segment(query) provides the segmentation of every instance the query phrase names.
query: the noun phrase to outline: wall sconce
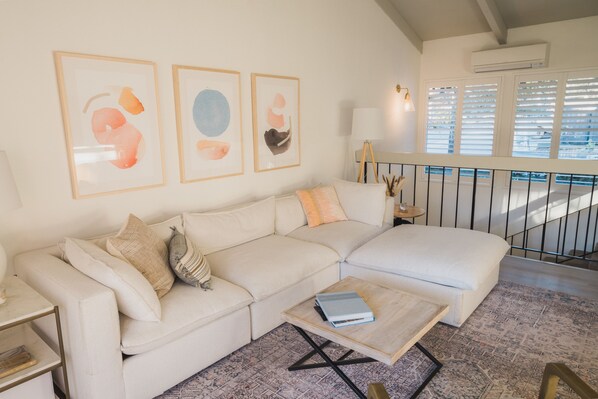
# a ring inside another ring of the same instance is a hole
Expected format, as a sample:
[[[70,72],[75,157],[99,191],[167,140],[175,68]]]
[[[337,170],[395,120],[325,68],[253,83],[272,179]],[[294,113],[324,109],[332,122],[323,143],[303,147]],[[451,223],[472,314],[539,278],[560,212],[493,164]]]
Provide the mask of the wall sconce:
[[[406,93],[404,98],[405,100],[404,106],[404,110],[407,112],[414,112],[415,108],[409,92],[409,89],[405,87],[401,87],[401,85],[397,83],[396,87],[396,91],[400,94],[401,90],[406,90]]]

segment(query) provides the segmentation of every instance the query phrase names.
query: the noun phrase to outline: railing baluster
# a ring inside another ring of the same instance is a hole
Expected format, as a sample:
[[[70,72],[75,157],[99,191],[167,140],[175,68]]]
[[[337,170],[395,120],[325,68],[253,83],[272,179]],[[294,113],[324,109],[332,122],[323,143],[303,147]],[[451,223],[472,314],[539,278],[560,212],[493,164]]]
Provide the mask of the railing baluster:
[[[576,228],[575,234],[573,251],[573,255],[576,255],[577,242],[578,236],[579,224],[580,220],[581,210],[576,211],[577,215]]]
[[[592,211],[593,197],[596,185],[596,176],[593,176],[592,181],[592,186],[588,210],[588,217],[586,227],[586,231],[584,243],[583,258],[584,259],[586,258],[587,248],[587,244],[589,235],[589,231],[591,226],[591,217]],[[594,247],[595,243],[595,242],[591,245]],[[594,248],[592,248],[592,252],[593,252]]]
[[[510,211],[510,206],[512,187],[512,179],[513,171],[510,171],[509,176],[509,185],[508,194],[507,209],[506,213],[505,232],[504,239],[506,240],[508,236],[509,219]]]
[[[531,187],[531,178],[532,172],[528,173],[528,181],[527,194],[525,212],[524,222],[523,235],[523,247],[527,249],[527,237],[528,239],[527,225],[529,206],[529,202]],[[527,252],[528,251],[524,250],[524,257],[527,258]]]
[[[473,184],[472,191],[472,206],[471,213],[470,226],[470,230],[474,230],[475,214],[475,204],[476,200],[477,184],[477,176],[478,170],[476,167],[474,170]]]
[[[495,170],[491,170],[492,176],[490,190],[490,201],[489,205],[488,224],[488,233],[490,233],[491,228],[492,210],[493,200],[494,188],[495,174]]]
[[[565,221],[563,237],[562,249],[561,254],[564,255],[565,248],[566,242],[566,237],[568,224],[568,220],[570,205],[572,186],[573,174],[570,174],[568,194],[566,212],[565,217]]]
[[[457,227],[458,221],[459,196],[460,184],[460,173],[461,167],[457,168],[457,181],[455,207],[455,228]]]
[[[548,186],[546,200],[545,211],[545,215],[542,233],[541,245],[540,254],[540,261],[541,259],[542,261],[545,244],[546,233],[546,229],[548,221],[548,217],[549,201],[551,190],[552,177],[552,173],[549,173],[548,178]]]
[[[443,203],[444,198],[445,178],[445,167],[443,166],[442,184],[441,191],[440,211],[440,219],[439,226],[442,227],[443,213],[443,207],[444,201]]]
[[[401,190],[400,195],[400,203],[404,202],[403,201],[403,190]],[[401,176],[403,176],[404,170],[404,164],[401,164]]]
[[[559,225],[557,237],[557,241],[556,252],[557,254],[555,258],[555,263],[558,263],[560,242],[561,233],[562,223],[563,217],[559,218]]]
[[[426,223],[425,221],[426,226],[428,225],[429,213],[429,199],[430,187],[431,167],[432,166],[428,165],[428,171],[427,184],[426,203]]]
[[[416,190],[417,172],[417,165],[414,165],[414,172],[413,195],[413,203],[412,203],[415,207],[416,201]]]

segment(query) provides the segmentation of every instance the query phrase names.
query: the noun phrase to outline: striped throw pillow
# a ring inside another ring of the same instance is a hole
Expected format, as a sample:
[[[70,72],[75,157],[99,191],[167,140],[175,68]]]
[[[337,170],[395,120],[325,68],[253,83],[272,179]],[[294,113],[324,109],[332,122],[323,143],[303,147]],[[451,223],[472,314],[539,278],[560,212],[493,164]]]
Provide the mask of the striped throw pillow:
[[[309,227],[315,227],[321,224],[332,223],[332,222],[348,220],[341,206],[335,189],[331,186],[323,186],[307,190],[297,190],[296,193],[302,205],[304,211],[306,215]]]
[[[196,287],[200,287],[205,290],[210,289],[211,275],[211,270],[208,261],[186,236],[179,232],[175,227],[170,227],[173,231],[169,245],[169,263],[174,272],[180,279],[186,283]]]

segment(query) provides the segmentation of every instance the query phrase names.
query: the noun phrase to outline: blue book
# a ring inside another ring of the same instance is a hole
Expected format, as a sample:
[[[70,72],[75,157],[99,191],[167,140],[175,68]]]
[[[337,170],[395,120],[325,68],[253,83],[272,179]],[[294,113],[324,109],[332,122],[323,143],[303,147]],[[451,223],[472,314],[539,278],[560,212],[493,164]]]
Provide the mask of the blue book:
[[[354,291],[346,292],[322,293],[316,295],[316,303],[322,310],[328,320],[336,327],[340,326],[370,322],[374,320],[374,316],[372,311],[362,298]]]

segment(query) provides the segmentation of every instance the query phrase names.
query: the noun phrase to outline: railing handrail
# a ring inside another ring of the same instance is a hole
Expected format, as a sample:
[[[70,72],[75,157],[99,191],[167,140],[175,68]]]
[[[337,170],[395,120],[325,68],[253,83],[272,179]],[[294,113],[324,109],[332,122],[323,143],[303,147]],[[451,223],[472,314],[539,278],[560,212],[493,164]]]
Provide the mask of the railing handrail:
[[[598,160],[545,159],[531,158],[505,157],[469,156],[446,154],[412,153],[386,152],[376,151],[375,154],[377,163],[387,163],[406,164],[444,167],[456,167],[478,169],[492,169],[502,171],[516,171],[539,172],[561,174],[578,174],[595,175],[598,168]],[[361,150],[355,151],[356,163],[361,159]]]
[[[539,399],[555,399],[557,388],[559,380],[561,380],[573,390],[578,395],[583,399],[598,399],[598,393],[574,373],[569,367],[562,363],[547,363],[544,372],[539,394]]]

